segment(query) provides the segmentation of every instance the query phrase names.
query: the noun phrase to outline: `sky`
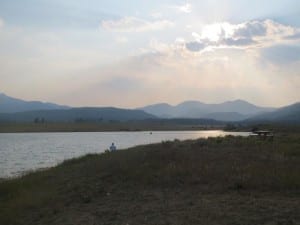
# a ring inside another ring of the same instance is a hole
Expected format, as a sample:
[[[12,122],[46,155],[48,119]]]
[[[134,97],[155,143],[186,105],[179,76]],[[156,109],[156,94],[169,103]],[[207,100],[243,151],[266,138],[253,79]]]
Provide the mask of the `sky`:
[[[0,0],[0,91],[10,96],[27,100],[38,100],[74,106],[113,106],[127,108],[133,108],[155,103],[166,102],[174,105],[186,100],[196,100],[207,103],[219,103],[230,100],[242,99],[258,105],[279,107],[300,101],[300,0],[195,0],[188,1],[166,0],[131,0],[125,1],[107,0]]]

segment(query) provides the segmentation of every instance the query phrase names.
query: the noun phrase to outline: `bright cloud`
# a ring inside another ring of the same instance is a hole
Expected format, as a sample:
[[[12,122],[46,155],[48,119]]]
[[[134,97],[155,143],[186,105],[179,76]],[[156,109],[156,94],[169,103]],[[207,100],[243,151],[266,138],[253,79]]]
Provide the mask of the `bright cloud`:
[[[144,32],[149,31],[160,30],[172,27],[174,25],[171,21],[165,20],[148,21],[140,19],[136,17],[124,17],[118,20],[106,20],[102,21],[101,26],[105,29],[110,31],[119,32]]]
[[[232,36],[234,33],[235,26],[228,23],[217,23],[209,25],[204,26],[204,27],[200,36],[202,40],[207,40],[211,42],[217,42],[221,40],[222,39],[232,37]]]
[[[217,47],[234,47],[247,48],[251,47],[260,48],[266,47],[280,43],[286,42],[290,42],[297,37],[300,33],[300,29],[289,26],[284,25],[271,20],[265,20],[263,21],[249,21],[244,23],[236,24],[231,24],[226,22],[222,23],[216,23],[204,26],[200,33],[195,32],[191,33],[195,40],[190,42],[186,44],[187,49],[191,50],[190,45],[197,46],[195,45],[206,47],[204,46]],[[197,48],[200,52],[203,48]],[[195,51],[194,47],[191,51]]]

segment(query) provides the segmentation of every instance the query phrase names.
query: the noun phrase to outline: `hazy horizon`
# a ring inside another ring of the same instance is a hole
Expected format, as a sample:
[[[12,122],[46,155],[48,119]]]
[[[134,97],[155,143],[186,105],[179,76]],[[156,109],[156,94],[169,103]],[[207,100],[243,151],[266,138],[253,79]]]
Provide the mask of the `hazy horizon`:
[[[206,103],[218,103],[240,99],[259,106],[278,107],[289,105],[300,101],[300,2],[296,0],[276,1],[250,1],[242,0],[237,2],[233,0],[215,1],[175,1],[167,0],[141,1],[133,0],[124,2],[113,0],[109,1],[57,0],[45,0],[11,1],[5,0],[0,2],[0,92],[13,97],[30,101],[35,100],[73,106],[110,106],[126,108],[134,108],[157,103],[167,103],[173,105],[189,100],[194,100]]]
[[[171,106],[176,106],[183,103],[190,102],[199,102],[205,104],[220,104],[229,102],[242,101],[252,104],[259,107],[274,108],[278,108],[287,106],[292,105],[300,102],[293,102],[289,104],[285,105],[278,106],[266,105],[259,105],[249,101],[242,99],[229,99],[224,101],[216,102],[207,102],[199,100],[193,99],[187,99],[176,103],[162,102],[157,102],[141,105],[130,107],[122,107],[124,108],[133,109],[142,108],[146,106],[156,105],[161,104],[167,104]],[[0,96],[2,94],[10,98],[14,98],[20,100],[28,101],[29,102],[36,101],[44,103],[47,103],[60,104],[56,102],[50,102],[39,99],[31,100],[33,99],[25,99],[7,95],[6,93],[0,92]],[[72,105],[64,104],[65,106],[72,107],[111,107],[122,108],[121,106],[115,105],[84,105],[86,104],[76,106]]]

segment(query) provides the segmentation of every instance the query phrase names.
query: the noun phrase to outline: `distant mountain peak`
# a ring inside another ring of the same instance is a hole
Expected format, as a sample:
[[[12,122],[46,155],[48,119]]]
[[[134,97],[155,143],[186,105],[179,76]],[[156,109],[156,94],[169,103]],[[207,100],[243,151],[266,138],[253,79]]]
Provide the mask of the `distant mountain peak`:
[[[5,93],[1,93],[0,91],[0,97],[8,97]]]
[[[0,93],[0,113],[11,113],[28,111],[41,110],[63,109],[70,108],[67,106],[59,105],[52,103],[37,101],[27,101],[8,96],[4,93]]]
[[[287,123],[300,124],[300,102],[296,102],[296,103],[283,107],[280,108],[274,111],[265,113],[249,118],[249,120],[247,121],[254,122],[262,121],[267,122],[283,122]]]
[[[186,106],[190,106],[201,105],[206,104],[196,100],[187,100],[189,101],[184,101],[176,105],[177,107]]]

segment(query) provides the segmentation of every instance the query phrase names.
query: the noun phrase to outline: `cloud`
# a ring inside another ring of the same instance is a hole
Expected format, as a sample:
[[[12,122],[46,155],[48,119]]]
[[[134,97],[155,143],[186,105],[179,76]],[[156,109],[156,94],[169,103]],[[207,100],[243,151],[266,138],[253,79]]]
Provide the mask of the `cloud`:
[[[204,44],[200,42],[194,41],[192,42],[187,42],[185,45],[187,49],[193,52],[197,52],[200,51],[205,48],[205,44]]]
[[[254,39],[248,38],[241,38],[237,39],[229,38],[225,38],[227,39],[223,39],[220,43],[222,44],[220,45],[231,46],[247,46],[251,45],[256,44],[256,41],[252,40]]]
[[[219,51],[211,52],[207,52],[198,57],[187,57],[175,54],[154,53],[150,53],[134,57],[125,62],[113,67],[111,72],[105,76],[109,80],[102,83],[102,87],[88,88],[88,91],[94,90],[94,95],[98,95],[102,92],[111,96],[109,99],[102,99],[110,104],[120,104],[119,96],[125,96],[121,104],[128,102],[135,105],[143,105],[145,101],[153,103],[163,101],[174,103],[188,99],[204,99],[208,101],[214,102],[237,98],[241,98],[263,104],[265,103],[277,105],[284,104],[288,101],[293,102],[299,98],[295,95],[300,80],[293,76],[294,82],[286,78],[286,69],[281,73],[272,66],[261,67],[258,61],[256,55],[248,54],[241,50],[237,49],[220,49]],[[124,87],[118,86],[124,82]],[[146,98],[140,99],[141,94]],[[109,87],[106,91],[105,87]]]
[[[198,46],[203,45],[208,47],[225,48],[231,47],[244,48],[264,48],[283,43],[288,42],[296,41],[300,39],[300,29],[293,27],[281,24],[271,20],[265,20],[263,21],[248,21],[243,23],[237,24],[233,24],[225,22],[221,23],[216,23],[204,26],[200,33],[195,32],[191,33],[195,40],[186,44],[186,48],[191,51],[201,51],[203,48],[194,48],[190,46]]]
[[[0,27],[1,29],[4,25],[4,21],[0,16]]]
[[[144,32],[148,31],[161,30],[172,27],[174,25],[171,21],[165,20],[148,21],[144,20],[134,17],[124,17],[118,20],[106,20],[102,21],[101,26],[105,29],[110,31],[119,32]]]
[[[156,53],[156,56],[166,55],[170,58],[171,57],[181,59],[180,57],[194,59],[206,58],[215,61],[221,59],[223,57],[216,57],[221,51],[226,56],[228,56],[228,52],[224,52],[221,50],[238,50],[247,54],[251,54],[256,56],[263,62],[269,65],[277,66],[285,64],[298,63],[300,59],[300,53],[299,49],[300,39],[300,32],[299,28],[284,25],[271,20],[266,20],[262,21],[249,21],[237,24],[226,23],[213,24],[205,26],[199,33],[195,32],[191,33],[194,40],[189,40],[181,38],[172,43],[169,44],[156,41],[150,43],[150,50],[147,51]],[[171,64],[171,60],[169,62],[165,64]]]
[[[288,37],[287,38],[291,40],[300,40],[300,32],[297,32],[297,33]]]
[[[120,37],[116,37],[115,40],[117,43],[124,44],[128,42],[128,41],[127,37],[121,36]]]
[[[298,33],[300,33],[299,29],[289,26],[284,25],[276,22],[272,20],[265,20],[263,21],[251,21],[241,24],[237,25],[235,30],[234,35],[237,38],[241,37],[242,38],[248,38],[259,39],[263,38],[264,39],[268,39],[273,41],[275,40],[279,40],[288,39],[288,37],[296,35]]]
[[[274,46],[269,48],[263,49],[262,48],[261,55],[262,57],[275,64],[284,65],[282,64],[287,64],[295,62],[300,61],[300,46],[292,46],[284,45],[280,45],[278,46]]]
[[[186,4],[175,6],[173,6],[174,8],[181,12],[186,13],[191,13],[192,11],[192,5],[189,3],[184,3]]]
[[[234,35],[235,37],[250,38],[258,36],[263,36],[267,34],[267,25],[264,23],[266,22],[254,21],[250,21],[242,24],[233,25],[234,28],[232,29],[235,29]]]

